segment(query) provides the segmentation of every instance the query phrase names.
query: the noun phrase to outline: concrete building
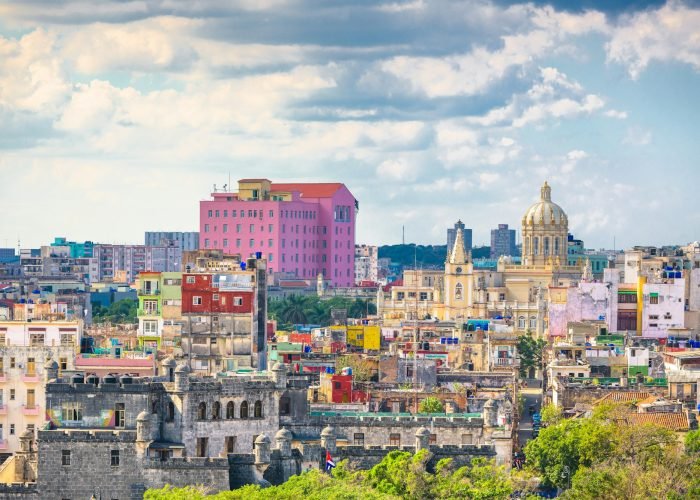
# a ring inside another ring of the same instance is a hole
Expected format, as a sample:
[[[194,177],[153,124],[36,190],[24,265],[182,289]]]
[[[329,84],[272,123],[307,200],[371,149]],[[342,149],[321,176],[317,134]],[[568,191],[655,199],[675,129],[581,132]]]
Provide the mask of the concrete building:
[[[62,254],[74,259],[79,258],[91,258],[93,255],[94,242],[90,241],[81,242],[69,241],[64,237],[55,237],[54,242],[49,245],[55,249],[56,253]]]
[[[146,271],[167,272],[176,272],[181,270],[182,264],[182,251],[179,247],[163,246],[123,245],[113,245],[99,244],[94,246],[93,251],[94,256],[91,262],[90,277],[90,282],[97,282],[112,279],[119,279],[120,271],[124,272],[126,281],[132,282],[140,272]]]
[[[48,359],[55,363],[59,370],[72,370],[74,366],[74,354],[79,348],[82,335],[82,323],[77,321],[51,321],[30,320],[26,321],[0,321],[0,452],[13,453],[20,449],[19,437],[27,428],[34,434],[45,422],[46,401],[45,394],[45,365]]]
[[[508,228],[508,224],[499,224],[497,229],[491,229],[491,235],[490,258],[495,259],[501,256],[517,256],[519,253],[516,244],[516,230]]]
[[[173,246],[179,248],[183,251],[194,251],[199,249],[199,233],[195,231],[191,232],[174,232],[152,231],[147,231],[145,234],[145,246],[164,246],[169,247]]]
[[[464,244],[464,251],[469,254],[472,250],[472,229],[466,228],[464,223],[460,220],[455,223],[453,228],[447,228],[447,245],[448,253],[453,248],[457,233],[458,230],[461,230]]]
[[[379,281],[378,252],[378,247],[376,246],[361,244],[363,245],[355,245],[355,273],[355,284],[359,284],[364,281],[369,281],[375,283]]]
[[[200,201],[200,249],[219,249],[227,253],[238,253],[245,258],[260,253],[267,261],[269,273],[279,272],[291,274],[300,279],[315,279],[320,274],[334,286],[349,287],[354,284],[355,221],[358,203],[345,185],[338,183],[294,183],[290,184],[274,183],[266,179],[243,179],[238,182],[238,192],[220,191],[212,193],[212,199]]]
[[[266,359],[267,275],[265,259],[249,259],[246,263],[239,264],[239,269],[235,270],[227,266],[218,269],[212,262],[199,272],[185,272],[182,277],[182,349],[192,370],[205,375],[247,367],[264,368]]]

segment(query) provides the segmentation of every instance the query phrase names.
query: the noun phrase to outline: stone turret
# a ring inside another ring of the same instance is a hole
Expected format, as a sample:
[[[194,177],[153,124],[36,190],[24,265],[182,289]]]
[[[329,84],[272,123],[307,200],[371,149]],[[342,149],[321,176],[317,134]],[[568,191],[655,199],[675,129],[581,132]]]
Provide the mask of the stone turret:
[[[144,410],[137,416],[136,423],[136,434],[137,432],[136,440],[139,442],[144,442],[152,440],[151,420],[150,415]]]
[[[430,431],[424,427],[420,427],[415,434],[416,438],[415,443],[416,449],[416,453],[422,449],[429,449],[430,435]]]
[[[277,388],[282,390],[286,388],[287,378],[287,366],[283,363],[278,362],[273,365],[272,369],[272,373],[274,381]]]
[[[258,436],[255,440],[255,447],[254,451],[256,464],[270,464],[270,439],[263,433]]]
[[[280,452],[281,458],[286,458],[291,457],[291,448],[292,434],[287,428],[282,428],[276,433],[275,438],[277,448]]]
[[[321,435],[321,446],[327,450],[332,454],[336,452],[336,436],[335,429],[329,425],[322,430]]]
[[[189,384],[189,380],[190,368],[186,363],[182,363],[175,368],[174,375],[174,379],[175,387],[178,392],[185,392],[188,388]]]
[[[44,382],[46,383],[50,381],[58,378],[59,368],[58,363],[54,360],[50,360],[45,363],[44,368]]]
[[[489,399],[484,405],[483,410],[483,415],[484,427],[488,428],[492,428],[496,426],[497,420],[497,413],[496,404],[493,399]]]
[[[169,382],[174,382],[174,374],[176,366],[176,362],[172,356],[169,356],[161,361],[161,375],[167,377]]]
[[[37,457],[36,452],[33,448],[32,443],[34,439],[34,432],[26,430],[19,436],[20,448],[14,455],[15,464],[14,481],[19,483],[32,482],[36,481],[37,461]]]

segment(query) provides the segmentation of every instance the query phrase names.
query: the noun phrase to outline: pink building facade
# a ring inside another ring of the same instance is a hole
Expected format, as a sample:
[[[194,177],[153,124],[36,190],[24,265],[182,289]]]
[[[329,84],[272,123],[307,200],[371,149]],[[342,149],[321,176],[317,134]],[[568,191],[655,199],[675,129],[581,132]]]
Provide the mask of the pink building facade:
[[[268,262],[268,272],[281,273],[308,280],[315,279],[320,273],[336,287],[352,286],[354,282],[354,263],[355,229],[357,202],[345,185],[340,183],[309,183],[277,184],[265,179],[243,179],[238,182],[238,192],[216,192],[211,194],[212,199],[200,201],[200,249],[218,249],[230,254],[240,254],[244,259],[253,256],[259,251]]]

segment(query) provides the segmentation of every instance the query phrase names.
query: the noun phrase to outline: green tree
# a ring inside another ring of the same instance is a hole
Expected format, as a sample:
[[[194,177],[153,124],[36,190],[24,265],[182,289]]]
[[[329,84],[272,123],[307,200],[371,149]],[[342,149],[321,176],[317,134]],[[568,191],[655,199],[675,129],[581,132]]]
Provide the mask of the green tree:
[[[420,402],[419,407],[419,413],[444,413],[444,407],[442,402],[439,398],[431,396],[424,399]]]
[[[358,382],[366,382],[371,380],[374,376],[376,372],[376,364],[369,360],[358,354],[348,354],[336,358],[336,372],[339,373],[344,367],[351,367],[353,374],[353,379]]]
[[[542,368],[543,356],[547,343],[544,339],[537,339],[533,338],[528,330],[526,334],[518,336],[517,344],[517,348],[520,359],[520,377],[527,377],[530,369],[533,368],[537,370]]]
[[[93,321],[96,323],[102,323],[109,322],[117,324],[133,324],[137,322],[138,300],[124,299],[113,303],[108,307],[104,307],[97,303],[92,303],[93,310],[92,311]]]
[[[686,452],[692,454],[696,454],[700,453],[700,430],[694,430],[687,433],[684,440],[685,448]]]
[[[296,295],[291,295],[284,300],[284,303],[280,312],[280,317],[285,323],[294,324],[307,324],[307,312],[309,303],[305,297]]]
[[[542,423],[548,425],[552,425],[557,423],[562,420],[563,417],[562,408],[553,404],[548,404],[543,407],[541,411],[541,417]]]

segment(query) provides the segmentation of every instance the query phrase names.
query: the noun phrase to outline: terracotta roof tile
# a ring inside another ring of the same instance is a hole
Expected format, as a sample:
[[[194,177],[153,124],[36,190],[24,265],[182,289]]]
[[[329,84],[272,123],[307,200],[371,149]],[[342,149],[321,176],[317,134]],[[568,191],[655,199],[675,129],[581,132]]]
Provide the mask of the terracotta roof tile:
[[[271,185],[271,192],[287,192],[296,191],[300,192],[302,197],[307,198],[324,198],[333,196],[343,185],[342,183],[275,183]]]
[[[674,413],[635,413],[629,414],[626,418],[629,425],[638,425],[653,424],[675,431],[684,431],[689,430],[689,424],[687,416],[684,412],[678,412]]]
[[[596,405],[604,403],[615,403],[638,402],[652,397],[653,395],[647,392],[614,391],[613,390],[593,403]]]

